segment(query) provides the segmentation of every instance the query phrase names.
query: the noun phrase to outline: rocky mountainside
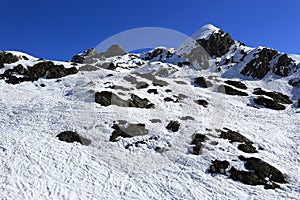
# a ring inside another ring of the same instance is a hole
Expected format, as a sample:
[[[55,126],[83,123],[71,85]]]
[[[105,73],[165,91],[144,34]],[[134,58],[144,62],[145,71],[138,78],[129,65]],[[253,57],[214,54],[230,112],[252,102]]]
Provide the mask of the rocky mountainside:
[[[299,153],[300,137],[299,133],[300,95],[300,56],[285,54],[269,48],[262,47],[252,48],[232,38],[229,33],[210,25],[205,25],[177,49],[158,47],[148,52],[136,54],[127,52],[118,45],[113,45],[105,52],[97,52],[92,48],[75,56],[68,62],[44,60],[20,52],[6,51],[0,52],[0,88],[3,95],[0,101],[0,127],[1,136],[0,140],[1,178],[0,197],[4,199],[55,199],[60,198],[157,199],[240,199],[244,198],[257,199],[298,199],[300,194],[299,185]]]

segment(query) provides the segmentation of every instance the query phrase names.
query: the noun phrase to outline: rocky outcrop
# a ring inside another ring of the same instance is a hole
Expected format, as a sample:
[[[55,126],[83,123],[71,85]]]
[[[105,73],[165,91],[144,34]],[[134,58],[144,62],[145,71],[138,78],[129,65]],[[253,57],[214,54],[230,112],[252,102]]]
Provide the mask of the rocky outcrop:
[[[243,83],[241,81],[237,81],[227,80],[224,82],[229,85],[233,86],[240,89],[246,90],[247,88],[247,86]]]
[[[101,92],[96,92],[95,95],[95,102],[98,103],[103,106],[107,106],[114,105],[122,107],[130,107],[141,108],[145,108],[149,109],[150,108],[154,108],[154,104],[149,101],[148,99],[144,98],[144,99],[134,94],[131,94],[131,99],[125,100],[122,99],[117,95],[109,91],[103,91]]]
[[[45,62],[40,62],[31,67],[27,67],[27,69],[25,68],[20,64],[11,69],[6,70],[3,74],[0,75],[0,77],[5,78],[7,83],[16,84],[26,81],[35,81],[39,79],[39,78],[43,78],[52,79],[59,78],[77,73],[78,71],[76,67],[66,68],[62,65],[55,65],[53,62],[49,61],[43,61]]]
[[[246,153],[256,153],[258,152],[254,146],[252,146],[253,142],[241,134],[235,131],[233,131],[229,129],[224,128],[225,131],[222,130],[220,136],[220,138],[227,139],[232,143],[236,142],[240,143],[242,143],[238,145],[238,149]]]
[[[205,79],[207,78],[203,77],[198,77],[194,79],[194,83],[197,87],[198,86],[205,88],[212,87],[212,83],[209,81]]]
[[[248,94],[247,93],[233,88],[227,85],[220,85],[218,88],[218,92],[219,92],[230,95],[244,96],[248,96]]]
[[[221,30],[217,31],[216,31],[211,34],[208,39],[200,39],[196,41],[207,51],[207,53],[211,56],[220,57],[224,55],[228,52],[230,48],[234,43],[234,41],[229,34]]]
[[[282,54],[278,59],[273,70],[273,73],[277,75],[285,77],[289,75],[289,74],[292,70],[292,69],[296,67],[295,61],[291,58],[288,57],[287,54]]]
[[[273,99],[275,102],[283,104],[291,104],[293,103],[288,96],[283,94],[279,92],[274,91],[270,92],[265,91],[260,88],[255,88],[253,94],[258,95],[262,95],[267,96]]]
[[[3,68],[4,66],[4,64],[9,64],[14,63],[18,61],[19,61],[19,57],[11,53],[7,52],[0,52],[0,68]]]
[[[240,73],[244,75],[259,79],[260,79],[264,78],[269,72],[275,73],[273,74],[284,77],[288,76],[289,74],[295,70],[296,70],[296,65],[294,60],[286,55],[278,52],[272,49],[264,48],[260,49],[256,49],[252,51],[256,51],[253,55],[253,56],[243,69],[242,69]]]
[[[280,188],[280,186],[274,182],[281,183],[287,183],[283,174],[277,169],[273,166],[269,164],[258,158],[250,157],[251,158],[246,158],[242,156],[239,156],[240,159],[245,162],[245,168],[249,170],[250,171],[237,170],[237,169],[233,167],[228,171],[230,173],[230,177],[231,179],[240,181],[245,184],[250,185],[264,185],[265,189],[271,189]]]
[[[128,102],[129,107],[144,108],[154,108],[154,104],[149,101],[149,100],[145,98],[141,98],[138,96],[134,94],[131,94],[131,98]]]
[[[148,130],[145,128],[145,124],[130,124],[126,122],[126,123],[122,124],[124,123],[118,124],[114,124],[112,128],[115,129],[110,137],[110,141],[115,142],[117,141],[118,137],[128,138],[131,137],[144,135],[148,134]]]
[[[253,59],[249,62],[247,63],[245,68],[242,69],[241,74],[255,78],[261,79],[265,77],[268,72],[269,72],[271,67],[270,64],[271,61],[278,52],[272,49],[264,48],[263,49],[254,54]]]
[[[262,97],[264,96],[260,96],[258,97],[253,99],[254,103],[258,105],[263,106],[263,107],[275,110],[284,110],[286,107],[283,105],[274,100],[268,98]]]
[[[72,57],[71,62],[79,63],[83,63],[84,61],[87,57],[92,55],[95,54],[94,48],[91,48],[87,50],[82,54],[78,54]]]
[[[103,106],[107,106],[114,105],[122,107],[127,107],[128,105],[127,101],[124,100],[120,98],[120,97],[113,93],[109,91],[104,91],[100,92],[96,92],[95,95],[95,102]]]

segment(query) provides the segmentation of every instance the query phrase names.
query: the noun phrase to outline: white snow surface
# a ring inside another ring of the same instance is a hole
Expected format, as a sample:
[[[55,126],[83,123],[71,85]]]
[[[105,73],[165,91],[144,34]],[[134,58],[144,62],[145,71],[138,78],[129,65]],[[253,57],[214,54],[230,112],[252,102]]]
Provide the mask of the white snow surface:
[[[217,32],[220,30],[220,29],[211,24],[207,24],[203,26],[197,31],[192,35],[192,38],[196,40],[199,39],[208,39],[212,33]]]
[[[209,77],[216,87],[227,79],[209,70],[199,71],[185,67],[173,67],[175,71],[157,79],[165,80],[170,85],[163,87],[153,86],[150,80],[136,75],[135,72],[144,73],[146,68],[156,71],[173,66],[159,61],[146,63],[139,69],[129,69],[133,62],[127,54],[118,59],[124,66],[128,65],[128,69],[85,71],[59,79],[62,81],[40,79],[35,82],[26,82],[16,85],[10,85],[1,80],[0,85],[1,96],[0,101],[0,199],[295,199],[299,199],[300,191],[299,176],[300,156],[299,150],[300,142],[299,128],[300,110],[292,105],[282,112],[268,109],[257,109],[248,105],[251,101],[251,95],[247,97],[230,96],[216,92],[215,87],[207,89],[193,86],[190,81],[197,76]],[[280,189],[266,190],[261,186],[250,186],[234,181],[223,175],[212,175],[207,172],[213,159],[227,160],[238,169],[244,169],[243,162],[238,159],[238,155],[258,157],[279,169],[287,179],[288,184],[280,184]],[[146,98],[156,105],[154,109],[123,108],[115,106],[102,107],[94,102],[93,93],[99,91],[112,91],[127,100],[130,93],[136,94],[142,98]],[[109,142],[113,123],[118,120],[125,120],[130,123],[144,123],[149,131],[148,135],[129,138],[122,138],[117,142]],[[247,154],[240,151],[227,140],[219,139],[217,130],[226,127],[239,132],[254,142],[254,146],[265,149],[256,154]],[[248,87],[247,91],[250,95],[255,87],[279,91],[291,96],[295,91],[287,84],[285,79],[269,82],[254,80],[243,81]],[[76,143],[66,143],[58,140],[57,135],[66,130],[76,130],[81,136],[91,140],[91,144],[87,146]],[[209,139],[203,144],[202,155],[191,155],[192,135],[197,132],[205,134]],[[122,78],[130,75],[136,77],[138,81],[149,82],[149,88],[138,90]],[[146,139],[155,135],[159,140],[125,149],[125,145],[142,139]],[[171,132],[165,128],[170,120],[178,120],[181,125],[178,132]],[[183,94],[188,97],[178,103],[164,102],[163,98]],[[205,99],[210,104],[205,108],[194,103],[195,99]],[[113,89],[107,88],[107,82],[130,89],[129,90]],[[146,93],[150,87],[159,91],[157,95]],[[22,62],[30,67],[35,59],[29,56],[30,60]],[[163,147],[166,151],[159,153],[154,150],[154,146]],[[150,119],[160,119],[162,123],[151,123]],[[215,27],[207,26],[207,32],[215,31]],[[189,115],[195,120],[181,120]],[[211,141],[217,141],[218,145],[212,145]],[[59,62],[67,67],[71,64]],[[47,87],[40,87],[43,82]],[[170,94],[165,89],[172,89]]]

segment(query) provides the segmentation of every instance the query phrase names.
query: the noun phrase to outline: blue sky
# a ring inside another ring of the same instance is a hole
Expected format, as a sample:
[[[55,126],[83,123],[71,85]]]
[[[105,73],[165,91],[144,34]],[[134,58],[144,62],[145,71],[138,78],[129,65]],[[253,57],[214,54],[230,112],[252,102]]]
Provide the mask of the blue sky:
[[[0,0],[1,29],[0,34],[0,50],[18,50],[47,59],[70,60],[73,55],[95,46],[109,37],[126,30],[141,27],[162,27],[172,29],[190,35],[204,24],[210,23],[230,33],[234,39],[239,40],[252,47],[261,45],[273,48],[277,50],[289,53],[300,54],[300,0],[253,0],[249,1],[235,0],[216,0],[204,1],[200,0],[168,1],[153,0],[149,1],[133,0],[129,1],[113,0],[106,1],[94,0],[75,0],[71,1],[67,0],[30,0],[22,1]]]

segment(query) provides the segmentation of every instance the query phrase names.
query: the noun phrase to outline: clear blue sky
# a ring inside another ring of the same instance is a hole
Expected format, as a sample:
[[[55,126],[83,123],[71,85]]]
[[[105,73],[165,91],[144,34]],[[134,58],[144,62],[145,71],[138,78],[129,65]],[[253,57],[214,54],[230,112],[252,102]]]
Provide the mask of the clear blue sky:
[[[239,40],[252,47],[260,45],[270,47],[288,53],[300,54],[300,0],[254,0],[248,1],[244,0],[194,0],[174,1],[164,0],[130,0],[126,1],[118,0],[108,0],[104,1],[98,0],[23,0],[0,0],[0,16],[1,20],[0,43],[0,50],[19,50],[40,57],[48,59],[69,60],[75,54],[89,48],[94,47],[107,38],[125,30],[140,27],[162,27],[176,30],[185,34],[190,35],[204,24],[211,23],[230,33],[234,39]]]

